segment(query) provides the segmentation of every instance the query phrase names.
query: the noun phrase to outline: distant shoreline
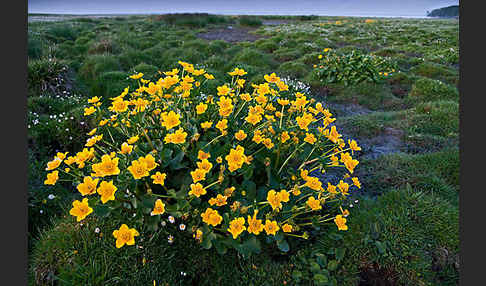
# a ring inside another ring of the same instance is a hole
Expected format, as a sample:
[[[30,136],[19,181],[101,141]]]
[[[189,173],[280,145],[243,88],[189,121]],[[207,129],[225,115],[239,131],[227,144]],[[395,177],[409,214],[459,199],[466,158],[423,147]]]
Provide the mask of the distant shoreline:
[[[28,17],[91,17],[95,18],[106,17],[129,16],[150,16],[170,14],[195,13],[205,13],[207,12],[177,12],[175,13],[171,12],[169,13],[145,13],[141,14],[135,13],[104,13],[106,14],[99,13],[93,14],[75,14],[53,13],[28,13]],[[418,19],[452,19],[458,17],[431,17],[426,15],[420,16],[422,15],[373,15],[369,14],[365,15],[358,15],[354,14],[346,15],[325,15],[311,14],[315,16],[326,17],[346,17],[369,18],[395,18]],[[268,16],[290,16],[288,17],[306,15],[308,14],[232,14],[212,13],[206,13],[209,14],[215,15],[234,16],[240,16],[244,15],[259,16],[263,17]]]

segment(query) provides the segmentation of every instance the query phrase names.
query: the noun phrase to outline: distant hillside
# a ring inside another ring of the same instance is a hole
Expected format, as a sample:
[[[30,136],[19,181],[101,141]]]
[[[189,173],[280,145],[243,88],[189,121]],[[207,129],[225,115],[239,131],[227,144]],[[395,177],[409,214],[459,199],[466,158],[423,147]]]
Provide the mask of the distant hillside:
[[[457,5],[454,5],[450,6],[437,9],[432,10],[431,12],[427,12],[427,16],[432,17],[458,17],[459,15],[459,6]]]

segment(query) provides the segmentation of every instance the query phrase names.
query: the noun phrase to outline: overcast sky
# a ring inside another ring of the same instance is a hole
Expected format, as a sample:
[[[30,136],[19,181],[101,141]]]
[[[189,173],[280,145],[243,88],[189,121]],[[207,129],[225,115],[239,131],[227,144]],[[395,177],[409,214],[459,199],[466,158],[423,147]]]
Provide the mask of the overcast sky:
[[[28,13],[82,14],[152,14],[184,12],[202,12],[218,14],[293,15],[323,15],[364,16],[425,16],[427,10],[458,4],[459,0],[300,0],[296,1],[284,0],[245,0],[241,1],[225,0],[207,0],[203,1],[191,0],[128,0],[28,0]]]

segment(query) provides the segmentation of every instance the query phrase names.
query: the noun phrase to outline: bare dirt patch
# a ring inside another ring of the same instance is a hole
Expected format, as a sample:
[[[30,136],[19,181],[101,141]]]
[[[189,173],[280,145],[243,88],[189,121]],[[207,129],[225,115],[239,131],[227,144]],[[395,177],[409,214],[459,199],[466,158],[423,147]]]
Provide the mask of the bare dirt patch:
[[[213,29],[207,32],[198,34],[197,36],[204,39],[209,40],[222,40],[233,43],[236,42],[241,42],[245,41],[252,42],[264,37],[262,36],[250,33],[252,31],[257,30],[254,28],[246,28],[230,26],[226,26],[228,27]]]

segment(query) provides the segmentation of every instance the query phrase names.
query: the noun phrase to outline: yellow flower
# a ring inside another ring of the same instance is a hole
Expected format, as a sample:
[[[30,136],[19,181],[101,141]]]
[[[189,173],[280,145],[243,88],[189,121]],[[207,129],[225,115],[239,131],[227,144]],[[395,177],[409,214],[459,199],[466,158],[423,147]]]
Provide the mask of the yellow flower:
[[[353,177],[352,179],[353,183],[356,187],[361,188],[361,185],[357,177]]]
[[[352,154],[354,154],[353,151],[360,151],[361,149],[362,148],[358,146],[356,141],[354,140],[349,140],[348,138],[348,144],[351,150],[352,150]]]
[[[243,88],[244,86],[245,80],[243,79],[239,79],[235,82],[237,82],[238,87]]]
[[[200,102],[196,107],[196,110],[197,114],[203,114],[207,109],[208,105],[203,103],[204,102]]]
[[[200,162],[198,162],[196,163],[198,167],[198,169],[204,170],[206,173],[210,171],[213,165],[206,159],[205,159]]]
[[[140,72],[141,73],[135,74],[130,76],[130,78],[135,79],[141,79],[139,78],[143,77],[144,74]]]
[[[128,144],[133,144],[139,140],[139,136],[137,134],[136,136],[130,137],[127,141]]]
[[[111,107],[110,105],[109,110],[115,112],[119,113],[124,112],[128,110],[128,105],[131,103],[128,101],[126,101],[122,99],[118,99],[118,100],[113,101]]]
[[[199,150],[198,153],[198,158],[199,160],[203,160],[207,159],[211,157],[210,153],[207,153],[201,150]]]
[[[262,120],[262,116],[259,114],[253,113],[249,113],[247,117],[245,117],[245,120],[253,125],[255,125]]]
[[[275,75],[277,74],[273,73],[269,75],[264,75],[264,79],[268,82],[271,83],[275,83],[281,80],[280,79],[280,78]]]
[[[232,172],[242,167],[246,160],[246,156],[244,154],[244,149],[242,146],[238,145],[235,149],[231,149],[230,152],[225,158],[228,163],[229,168],[230,172]]]
[[[336,186],[335,186],[328,182],[328,184],[327,191],[332,194],[337,194],[338,192],[336,190]]]
[[[133,228],[130,229],[126,224],[122,224],[120,228],[117,230],[113,230],[113,235],[116,239],[116,248],[120,248],[126,244],[127,245],[134,245],[135,243],[134,236],[139,236],[139,232]]]
[[[263,232],[264,227],[261,219],[257,219],[256,217],[258,213],[258,210],[254,210],[253,217],[249,216],[248,217],[247,219],[248,225],[247,231],[256,235],[258,235],[262,230]]]
[[[159,164],[155,162],[155,158],[150,154],[148,154],[144,157],[140,157],[138,161],[145,162],[146,166],[148,171],[150,171],[156,168]]]
[[[86,134],[90,136],[91,136],[95,134],[97,130],[97,128],[92,129],[89,133]]]
[[[234,76],[242,76],[247,74],[247,72],[243,69],[235,68],[232,72],[228,72],[229,75]]]
[[[47,168],[45,170],[49,171],[55,169],[62,163],[62,159],[61,159],[57,157],[56,156],[53,160],[47,163]]]
[[[346,224],[346,218],[345,218],[341,215],[336,215],[334,221],[338,228],[338,230],[347,230],[348,228],[348,226]]]
[[[219,101],[218,102],[219,110],[219,114],[220,116],[225,117],[229,116],[233,110],[232,98],[226,98],[225,96],[221,96]]]
[[[265,231],[267,234],[268,235],[276,235],[276,233],[280,228],[277,223],[276,221],[271,221],[267,219],[264,226]]]
[[[227,121],[228,123],[227,119],[223,119],[217,122],[219,123],[216,124],[216,128],[220,130],[222,134],[223,133],[224,133],[228,126],[227,125]]]
[[[88,103],[95,103],[99,102],[101,98],[100,98],[96,96],[93,97],[89,99],[88,98]]]
[[[317,140],[313,134],[311,133],[306,133],[306,138],[305,136],[304,141],[310,144],[314,144]]]
[[[132,165],[127,168],[134,178],[135,179],[137,180],[147,176],[149,176],[149,174],[146,162],[142,160],[140,160],[141,158],[138,160],[136,160],[132,161]]]
[[[204,75],[206,79],[210,80],[214,79],[214,76],[210,74],[204,74]]]
[[[285,190],[280,190],[282,191],[278,192],[279,199],[283,202],[288,202],[289,200],[289,198],[290,194]]]
[[[81,202],[77,200],[76,200],[72,203],[73,207],[69,212],[71,215],[76,217],[78,222],[82,220],[91,213],[93,212],[93,210],[88,204],[88,199],[84,198]]]
[[[306,179],[306,181],[305,186],[306,186],[314,190],[319,191],[323,189],[322,187],[322,183],[320,182],[318,178],[309,176]]]
[[[342,135],[338,133],[335,126],[332,126],[331,129],[330,134],[326,137],[334,143],[337,143],[339,138],[342,136]]]
[[[292,231],[292,226],[288,224],[284,224],[282,227],[282,229],[284,232],[288,232],[287,233]]]
[[[188,134],[181,128],[180,128],[174,133],[168,133],[164,139],[165,144],[166,143],[181,144],[185,143],[186,138]]]
[[[211,127],[213,122],[211,121],[206,121],[201,123],[201,127],[204,129],[207,129]]]
[[[99,189],[98,187],[97,192],[100,196],[101,194],[101,200],[103,204],[110,200],[115,200],[115,196],[114,195],[117,189],[117,187],[113,185],[113,181],[108,182],[104,181],[103,180],[100,184]]]
[[[222,219],[217,210],[214,210],[210,208],[207,208],[205,212],[201,214],[203,221],[204,222],[210,225],[215,226],[216,226],[221,223]]]
[[[274,210],[282,208],[281,199],[281,198],[275,190],[270,190],[267,194],[267,200],[270,204],[273,210]]]
[[[188,192],[189,195],[193,195],[197,197],[201,197],[199,196],[204,195],[207,193],[203,186],[199,183],[195,183],[197,184],[191,184],[190,187],[191,191]]]
[[[153,179],[153,184],[159,184],[163,186],[166,178],[166,173],[164,173],[156,172],[155,174],[150,177]]]
[[[133,148],[133,146],[128,144],[129,143],[124,142],[121,146],[121,150],[120,153],[123,154],[130,154],[132,152]]]
[[[87,108],[84,108],[84,115],[87,116],[92,114],[97,110],[92,106],[91,106]]]
[[[289,133],[286,131],[285,131],[281,133],[280,139],[282,143],[284,143],[289,139],[290,139]]]
[[[339,184],[336,186],[339,188],[343,195],[348,195],[349,193],[348,194],[349,188],[349,184],[344,182],[342,181],[344,180],[340,180]]]
[[[228,232],[232,233],[233,239],[236,239],[242,232],[246,230],[244,217],[240,217],[233,219],[229,224]]]
[[[244,131],[240,129],[236,134],[235,132],[235,138],[239,141],[240,141],[244,140],[247,136],[247,135]]]
[[[113,175],[117,175],[120,173],[120,169],[118,167],[119,158],[111,158],[110,155],[106,154],[102,156],[102,160],[100,163],[94,164],[92,166],[92,170],[95,172],[93,176],[98,177],[103,177]]]
[[[47,174],[47,178],[44,182],[44,184],[49,185],[55,185],[59,177],[58,176],[58,172],[57,170]]]
[[[162,201],[161,199],[157,199],[155,203],[155,205],[153,211],[151,213],[152,216],[157,215],[164,214],[165,210],[165,205]]]
[[[223,96],[228,95],[231,90],[229,89],[227,85],[222,85],[224,86],[218,86],[217,89],[218,92],[217,95],[221,95]]]
[[[212,198],[208,201],[211,206],[215,205],[219,207],[227,204],[227,197],[220,194],[218,194],[216,198]]]
[[[301,116],[296,117],[296,119],[298,126],[302,129],[306,131],[308,131],[308,126],[314,119],[314,117],[309,113],[305,113]]]
[[[312,196],[307,200],[306,204],[313,210],[318,210],[322,209],[322,207],[319,200],[317,200]]]
[[[87,143],[85,145],[86,147],[90,147],[92,146],[102,139],[103,135],[104,134],[100,134],[100,135],[93,136],[87,139]]]
[[[266,138],[263,140],[263,144],[267,147],[265,148],[270,149],[275,145],[272,142],[270,138]]]
[[[194,183],[196,183],[200,181],[204,181],[205,179],[206,171],[198,168],[198,169],[195,170],[190,172],[191,175]]]
[[[77,186],[77,190],[84,196],[89,195],[96,193],[96,189],[99,179],[92,179],[91,177],[87,176],[88,177],[84,177],[83,182]]]
[[[181,116],[173,111],[169,111],[171,112],[163,112],[161,115],[162,122],[162,126],[163,126],[168,130],[173,129],[171,128],[176,127],[181,123],[180,118]]]
[[[224,195],[228,197],[232,196],[232,195],[236,188],[234,186],[232,187],[226,188],[224,191]]]
[[[94,148],[89,149],[85,148],[82,151],[77,153],[75,157],[75,161],[78,165],[78,168],[83,168],[85,164],[85,162],[93,158],[94,158]]]

